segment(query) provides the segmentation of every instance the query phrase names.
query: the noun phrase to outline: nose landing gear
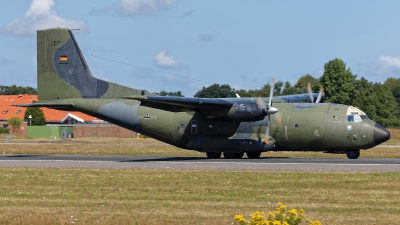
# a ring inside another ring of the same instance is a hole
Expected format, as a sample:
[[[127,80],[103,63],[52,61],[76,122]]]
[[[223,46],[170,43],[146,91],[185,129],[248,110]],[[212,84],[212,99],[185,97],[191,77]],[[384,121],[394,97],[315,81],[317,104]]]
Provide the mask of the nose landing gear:
[[[358,149],[350,149],[352,150],[348,150],[347,149],[346,154],[349,159],[355,159],[359,158],[360,154],[360,150]]]

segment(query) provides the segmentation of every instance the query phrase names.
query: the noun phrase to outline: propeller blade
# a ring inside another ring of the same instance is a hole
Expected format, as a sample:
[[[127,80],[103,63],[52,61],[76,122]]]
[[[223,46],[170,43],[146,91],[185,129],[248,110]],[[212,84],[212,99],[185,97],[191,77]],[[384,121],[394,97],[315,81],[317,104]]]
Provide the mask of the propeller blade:
[[[319,103],[322,98],[322,97],[324,90],[323,86],[321,86],[319,93],[317,98],[316,103]]]
[[[274,78],[272,78],[271,81],[270,89],[269,102],[268,106],[271,107],[273,95],[274,90],[274,86],[275,82]]]
[[[310,82],[309,81],[307,88],[311,102],[314,103],[314,99],[311,88]]]
[[[274,114],[275,118],[278,122],[280,125],[282,121],[282,114],[279,112],[278,112]]]
[[[271,80],[270,91],[269,101],[268,108],[268,115],[267,119],[266,132],[264,142],[267,144],[269,144],[269,140],[270,122],[270,114],[274,114],[278,112],[278,109],[272,107],[272,100],[273,96],[274,88],[275,81],[273,77]]]
[[[269,144],[269,136],[265,136],[264,142],[267,144]]]
[[[237,98],[241,98],[239,94],[235,93]]]
[[[269,144],[269,139],[270,135],[269,137],[270,125],[270,115],[268,115],[267,118],[266,131],[264,141],[266,144]]]
[[[265,103],[260,96],[259,96],[257,100],[257,104],[259,108],[261,108],[265,107]]]

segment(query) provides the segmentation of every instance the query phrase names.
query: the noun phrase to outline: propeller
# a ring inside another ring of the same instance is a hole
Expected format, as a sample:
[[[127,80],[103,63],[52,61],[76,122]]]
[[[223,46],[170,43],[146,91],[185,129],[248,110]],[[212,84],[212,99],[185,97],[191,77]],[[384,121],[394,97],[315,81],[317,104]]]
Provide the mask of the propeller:
[[[260,96],[258,99],[258,105],[266,116],[267,116],[267,120],[265,137],[264,142],[267,144],[269,144],[270,134],[269,136],[270,126],[270,115],[272,114],[276,114],[278,113],[278,109],[274,107],[272,107],[272,101],[275,81],[273,77],[271,81],[270,92],[269,101],[268,106],[266,106],[264,101],[263,101]],[[280,120],[278,119],[282,117],[279,113],[277,121],[281,121],[281,118]]]
[[[280,125],[282,121],[282,115],[278,110],[278,112],[274,114],[276,120],[277,120]]]
[[[320,88],[320,90],[318,96],[315,102],[315,103],[319,103],[321,101],[322,97],[324,94],[324,89],[322,85]],[[307,86],[307,88],[311,102],[314,103],[314,99],[313,94],[311,88],[310,81]]]
[[[324,93],[324,89],[322,85],[321,85],[319,93],[317,98],[316,103],[319,103]]]
[[[314,103],[314,99],[313,94],[311,88],[310,81],[307,86],[307,88],[311,102]]]

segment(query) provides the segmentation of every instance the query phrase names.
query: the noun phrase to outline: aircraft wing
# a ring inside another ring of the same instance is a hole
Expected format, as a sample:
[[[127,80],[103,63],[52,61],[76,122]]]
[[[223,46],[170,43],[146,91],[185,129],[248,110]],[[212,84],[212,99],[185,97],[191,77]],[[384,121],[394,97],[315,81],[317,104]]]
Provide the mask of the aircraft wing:
[[[231,102],[223,99],[211,98],[192,98],[182,97],[160,96],[127,96],[129,97],[122,97],[126,99],[131,99],[141,101],[141,105],[149,107],[161,109],[171,111],[181,111],[186,108],[193,109],[201,110],[224,109],[228,109],[234,104]]]
[[[279,96],[275,97],[283,100],[283,101],[287,103],[300,102],[310,100],[310,98],[309,94],[295,94],[293,95],[289,95]],[[315,100],[318,96],[318,93],[312,93],[312,94]]]
[[[201,111],[205,111],[211,112],[208,110],[218,110],[222,109],[225,110],[231,108],[237,99],[206,98],[191,98],[183,97],[161,96],[146,96],[136,95],[138,96],[133,96],[121,97],[127,99],[137,100],[141,102],[141,105],[153,108],[176,112],[180,111],[184,111],[184,109],[192,109]],[[284,102],[289,103],[306,101],[310,99],[309,94],[297,94],[293,95],[289,95],[274,97],[275,101],[273,102]],[[314,98],[318,97],[318,93],[313,93]],[[242,101],[246,98],[241,98]]]

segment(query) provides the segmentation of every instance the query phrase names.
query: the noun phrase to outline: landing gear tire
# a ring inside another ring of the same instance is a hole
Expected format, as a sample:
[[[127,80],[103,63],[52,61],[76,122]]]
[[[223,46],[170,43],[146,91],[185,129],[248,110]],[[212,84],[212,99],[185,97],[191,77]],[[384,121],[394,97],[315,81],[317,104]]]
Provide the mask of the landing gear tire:
[[[224,158],[229,159],[241,159],[243,157],[244,153],[245,152],[236,153],[224,152],[223,155],[224,153]]]
[[[246,152],[247,157],[250,159],[258,159],[260,157],[261,153],[262,152]]]
[[[207,158],[210,159],[219,159],[221,156],[221,152],[206,152]]]
[[[346,154],[349,159],[355,159],[359,158],[360,154],[360,150],[356,149],[352,149],[347,151],[346,150]]]

